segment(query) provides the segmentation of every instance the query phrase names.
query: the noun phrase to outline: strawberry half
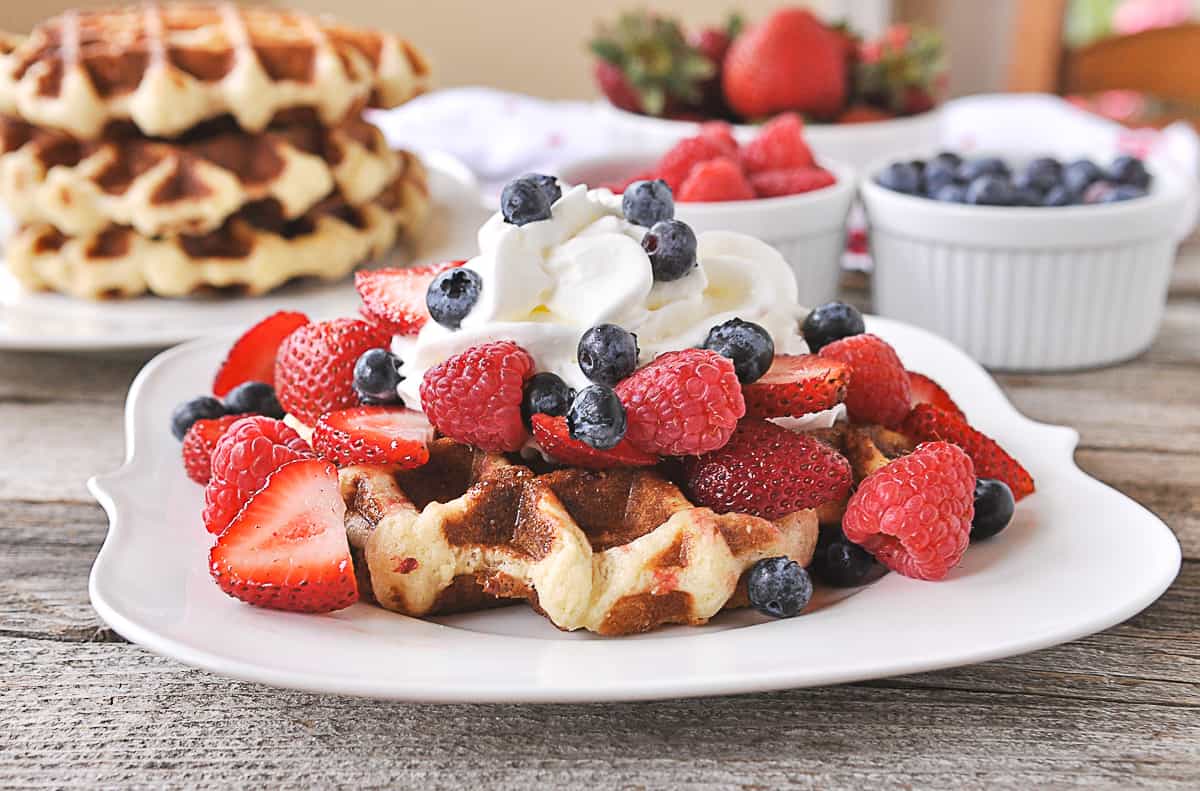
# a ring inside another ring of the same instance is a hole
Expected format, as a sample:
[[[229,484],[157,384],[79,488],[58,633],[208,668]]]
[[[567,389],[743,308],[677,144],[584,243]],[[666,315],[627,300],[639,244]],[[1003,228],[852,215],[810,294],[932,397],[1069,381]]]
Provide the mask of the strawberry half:
[[[531,419],[533,437],[544,453],[560,464],[593,469],[604,469],[616,467],[633,467],[652,466],[660,460],[658,456],[639,450],[623,438],[613,449],[599,450],[571,437],[565,417],[542,414],[534,414]]]
[[[337,470],[325,460],[299,460],[283,466],[268,477],[265,487],[253,496],[210,551],[210,572],[223,592],[248,604],[287,611],[313,613],[331,612],[353,604],[359,597],[344,524],[345,506],[340,495]]]
[[[962,448],[972,459],[977,477],[1001,480],[1008,485],[1015,499],[1019,500],[1035,491],[1034,481],[1028,471],[991,438],[973,428],[960,416],[942,410],[930,404],[917,404],[903,422],[899,430],[918,442],[947,441]]]
[[[908,373],[910,384],[912,407],[924,402],[964,419],[965,414],[942,387],[925,375],[910,371]]]
[[[273,383],[275,361],[277,350],[285,338],[298,328],[308,323],[309,319],[303,313],[280,311],[269,316],[246,331],[233,345],[219,368],[212,387],[213,395],[222,397],[239,385],[248,381]]]
[[[405,469],[422,466],[429,461],[428,443],[434,438],[434,429],[423,413],[409,409],[380,406],[366,406],[327,413],[318,420],[312,435],[313,448],[323,457],[339,465],[364,464],[390,464]]]
[[[755,382],[742,386],[748,417],[797,417],[831,408],[845,399],[850,378],[850,369],[845,363],[811,354],[801,355],[779,355],[775,357],[769,370]]]
[[[421,329],[429,318],[426,302],[426,293],[432,280],[443,271],[463,265],[466,261],[458,260],[418,267],[365,270],[356,273],[355,286],[363,302],[363,310],[371,316],[387,324],[394,334],[406,335],[415,334]]]

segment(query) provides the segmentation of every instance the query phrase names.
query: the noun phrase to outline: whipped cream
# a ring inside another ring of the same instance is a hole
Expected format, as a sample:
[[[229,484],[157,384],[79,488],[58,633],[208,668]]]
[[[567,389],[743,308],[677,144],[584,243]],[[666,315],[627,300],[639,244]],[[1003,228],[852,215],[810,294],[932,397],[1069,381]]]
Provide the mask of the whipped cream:
[[[796,328],[802,312],[793,273],[781,255],[767,244],[744,234],[711,230],[698,236],[698,265],[678,281],[654,282],[648,254],[640,246],[646,229],[624,220],[620,198],[607,189],[567,188],[552,208],[552,218],[519,226],[506,223],[498,212],[478,232],[480,254],[464,264],[482,277],[481,297],[455,331],[429,321],[416,337],[396,336],[392,351],[402,358],[405,378],[398,389],[411,407],[419,405],[419,387],[426,369],[479,343],[510,339],[531,353],[538,371],[554,372],[576,389],[590,384],[577,363],[576,348],[584,330],[601,323],[614,323],[637,335],[642,365],[663,352],[701,345],[712,327],[735,317],[761,325],[772,335],[778,353],[800,353],[807,349]]]

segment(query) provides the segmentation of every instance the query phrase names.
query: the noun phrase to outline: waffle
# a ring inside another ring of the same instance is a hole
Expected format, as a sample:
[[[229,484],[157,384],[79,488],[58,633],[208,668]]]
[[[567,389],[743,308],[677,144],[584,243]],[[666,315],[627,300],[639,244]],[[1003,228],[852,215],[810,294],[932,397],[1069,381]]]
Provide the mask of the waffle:
[[[429,209],[424,170],[414,156],[403,154],[401,175],[370,203],[354,207],[339,196],[330,197],[296,220],[284,217],[276,200],[253,203],[230,217],[219,229],[202,235],[147,237],[126,226],[110,226],[97,233],[84,236],[65,236],[51,225],[37,224],[20,227],[9,242],[7,252],[9,270],[26,287],[35,290],[52,290],[83,298],[131,297],[147,292],[168,297],[187,296],[210,289],[235,289],[251,295],[264,293],[298,277],[310,276],[328,280],[344,277],[359,264],[388,250],[400,233],[413,234],[422,226]]]
[[[408,42],[390,34],[338,25],[326,18],[264,7],[240,8],[232,3],[150,4],[116,9],[68,12],[41,23],[24,41],[8,37],[0,47],[0,112],[15,114],[35,124],[64,130],[84,140],[99,137],[115,122],[130,121],[148,136],[172,137],[207,119],[229,115],[246,131],[263,131],[279,113],[296,108],[312,108],[324,125],[335,125],[365,106],[394,107],[425,89],[428,77],[427,61]]]
[[[817,437],[833,447],[849,460],[855,488],[864,479],[897,458],[912,452],[917,444],[905,435],[878,425],[854,425],[846,423],[837,423],[833,428],[811,432]],[[818,518],[822,525],[841,525],[848,499],[827,503],[818,508]]]
[[[341,470],[341,489],[347,504],[347,530],[364,588],[386,609],[420,617],[474,609],[508,599],[526,599],[561,630],[586,629],[606,636],[643,632],[664,624],[703,624],[724,607],[748,604],[742,576],[758,559],[785,555],[807,565],[818,533],[815,511],[801,511],[774,522],[742,514],[723,514],[692,506],[679,489],[656,472],[644,469],[593,471],[571,468],[538,475],[503,458],[444,439],[432,443],[430,463],[416,470],[399,471],[377,466],[355,466]]]
[[[0,196],[19,224],[50,224],[66,235],[80,236],[98,233],[110,225],[126,225],[147,236],[187,233],[201,234],[218,229],[232,215],[255,200],[275,199],[287,219],[300,217],[336,189],[350,205],[359,206],[375,198],[395,177],[402,160],[389,148],[379,129],[357,118],[332,129],[308,125],[289,126],[255,135],[226,130],[177,142],[155,141],[140,136],[97,142],[81,142],[61,132],[39,128],[10,117],[0,117]]]

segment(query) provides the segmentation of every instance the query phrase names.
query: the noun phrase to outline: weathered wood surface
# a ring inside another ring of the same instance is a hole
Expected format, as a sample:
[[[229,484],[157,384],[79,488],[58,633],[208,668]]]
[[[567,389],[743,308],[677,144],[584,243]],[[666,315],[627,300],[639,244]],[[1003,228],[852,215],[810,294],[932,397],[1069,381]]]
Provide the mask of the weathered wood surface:
[[[1159,602],[1123,625],[1064,646],[977,666],[834,688],[693,701],[581,706],[419,706],[310,695],[228,681],[134,648],[101,624],[87,601],[87,572],[106,529],[105,516],[82,485],[88,474],[118,466],[123,454],[122,412],[125,389],[148,354],[89,357],[4,353],[0,362],[0,788],[124,786],[344,787],[863,788],[1200,788],[1200,240],[1186,246],[1175,274],[1166,323],[1152,350],[1135,362],[1099,371],[1057,376],[1004,376],[1000,380],[1017,407],[1037,420],[1075,425],[1082,434],[1079,465],[1157,512],[1179,535],[1186,556],[1180,577]]]

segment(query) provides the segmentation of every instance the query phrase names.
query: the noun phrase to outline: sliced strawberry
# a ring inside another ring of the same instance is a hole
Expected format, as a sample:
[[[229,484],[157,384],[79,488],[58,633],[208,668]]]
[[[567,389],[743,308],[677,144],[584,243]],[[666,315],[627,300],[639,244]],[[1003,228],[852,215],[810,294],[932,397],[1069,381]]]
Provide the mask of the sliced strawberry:
[[[1028,471],[991,438],[973,428],[960,416],[944,411],[930,404],[917,404],[901,425],[900,431],[918,442],[947,441],[962,448],[974,462],[976,475],[980,478],[999,479],[1008,485],[1015,499],[1019,500],[1035,491],[1034,481]]]
[[[298,328],[308,323],[309,319],[303,313],[280,311],[269,316],[253,326],[234,343],[220,367],[214,380],[212,389],[215,396],[222,397],[237,386],[248,381],[273,383],[276,352],[285,338]]]
[[[241,419],[245,415],[229,415],[214,419],[199,419],[189,428],[182,441],[182,454],[185,470],[189,478],[200,485],[208,484],[212,474],[212,455],[219,439],[231,425]]]
[[[659,462],[659,457],[639,450],[625,439],[609,450],[598,450],[581,441],[571,438],[565,417],[542,414],[535,414],[531,418],[534,439],[542,450],[554,460],[561,464],[593,469],[602,469],[625,466],[634,467],[651,466]]]
[[[253,496],[210,551],[210,572],[224,593],[252,605],[296,612],[321,613],[340,609],[357,602],[358,592],[344,523],[345,505],[340,494],[337,470],[327,461],[313,459],[296,461],[283,466],[268,477],[265,487]]]
[[[842,362],[813,355],[779,355],[775,357],[769,370],[757,381],[743,386],[743,394],[746,402],[747,416],[764,418],[777,417],[797,417],[831,408],[845,399],[850,378],[850,368]]]
[[[466,261],[458,260],[418,267],[365,270],[356,273],[355,286],[363,302],[363,310],[377,319],[387,323],[395,334],[408,335],[417,333],[430,317],[426,305],[426,292],[434,277],[445,270],[463,265]]]
[[[364,464],[392,464],[406,469],[422,466],[429,460],[428,444],[434,437],[434,429],[423,413],[409,409],[380,406],[366,406],[327,413],[319,419],[313,431],[312,442],[317,453],[339,465]]]
[[[925,375],[910,371],[908,373],[910,384],[912,405],[927,403],[961,418],[965,419],[965,414],[942,387]]]

